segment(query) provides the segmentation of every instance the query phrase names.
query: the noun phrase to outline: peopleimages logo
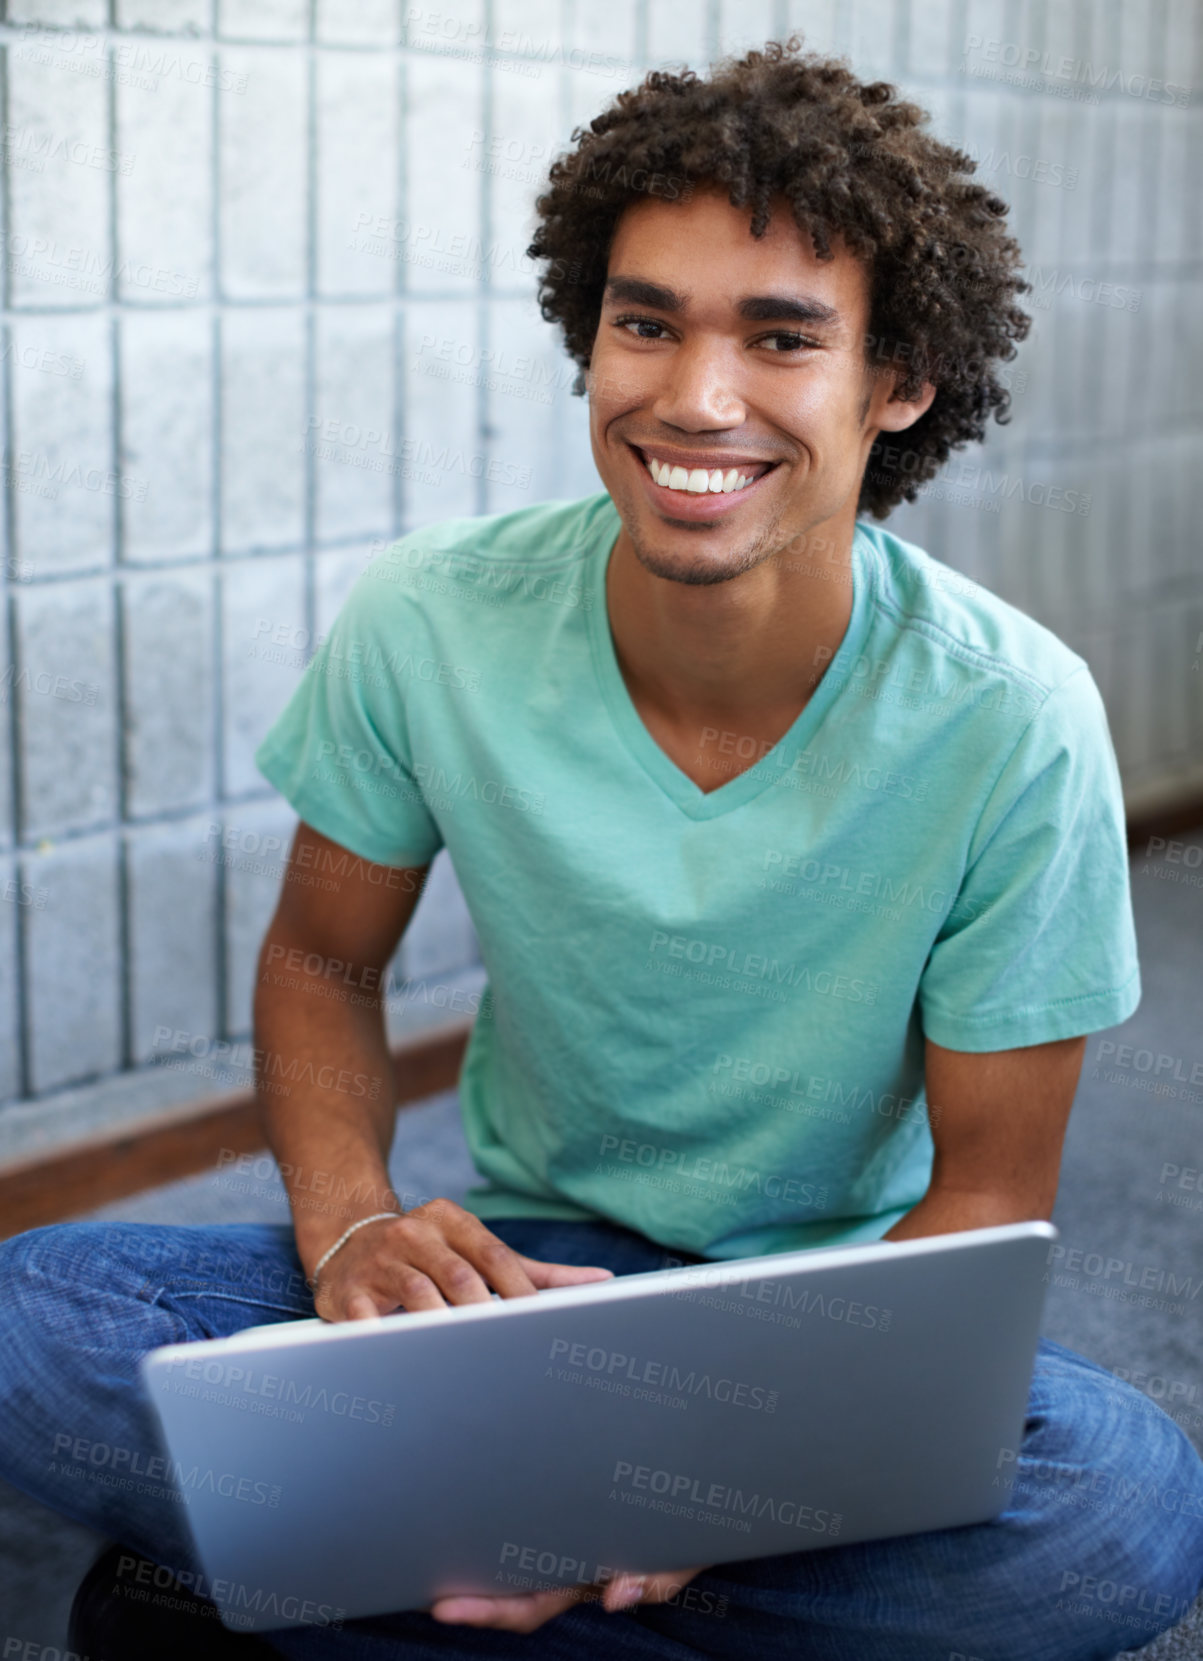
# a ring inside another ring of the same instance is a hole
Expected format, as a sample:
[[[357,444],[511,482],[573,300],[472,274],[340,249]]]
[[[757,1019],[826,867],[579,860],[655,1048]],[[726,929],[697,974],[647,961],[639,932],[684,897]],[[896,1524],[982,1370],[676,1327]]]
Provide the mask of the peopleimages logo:
[[[703,1478],[618,1460],[613,1468],[611,1497],[640,1503],[647,1493],[659,1497],[662,1503],[647,1502],[648,1509],[667,1509],[706,1521],[723,1519],[743,1532],[750,1532],[749,1516],[838,1537],[843,1514],[802,1504],[797,1498],[781,1499],[715,1482],[705,1483]],[[628,1490],[643,1490],[639,1493],[619,1493],[619,1485]]]
[[[827,970],[812,971],[806,964],[786,963],[721,943],[672,935],[660,930],[653,930],[648,950],[651,956],[666,948],[666,957],[765,982],[803,988],[834,997],[872,1004],[877,1000],[877,983],[847,976]]]
[[[549,1361],[565,1360],[569,1367],[586,1369],[595,1374],[639,1384],[651,1384],[695,1398],[702,1396],[723,1403],[769,1413],[775,1412],[779,1393],[727,1377],[718,1377],[692,1369],[686,1372],[666,1361],[644,1359],[621,1352],[554,1337],[549,1350]]]
[[[130,1488],[134,1479],[143,1479],[139,1491],[173,1485],[184,1504],[190,1503],[192,1493],[206,1492],[247,1503],[275,1508],[279,1506],[282,1486],[232,1472],[220,1472],[195,1465],[187,1471],[181,1463],[158,1455],[147,1457],[143,1450],[94,1441],[63,1431],[55,1434],[51,1470],[63,1475],[102,1473],[107,1486]]]
[[[1203,1278],[1196,1279],[1186,1272],[1180,1275],[1156,1265],[1139,1265],[1132,1261],[1062,1244],[1053,1244],[1048,1247],[1047,1263],[1072,1273],[1083,1271],[1088,1278],[1109,1282],[1119,1277],[1121,1285],[1178,1297],[1184,1295],[1188,1301],[1194,1300],[1203,1290]]]
[[[299,1385],[296,1380],[287,1376],[233,1363],[190,1357],[183,1361],[171,1363],[168,1374],[162,1380],[161,1387],[182,1394],[192,1393],[176,1382],[182,1378],[201,1383],[236,1397],[247,1397],[373,1424],[391,1425],[397,1404],[353,1394],[345,1390],[328,1391],[311,1383]]]
[[[791,1096],[807,1098],[844,1108],[851,1107],[861,1114],[871,1113],[908,1122],[938,1124],[941,1110],[937,1104],[928,1104],[920,1093],[909,1098],[890,1091],[876,1092],[870,1087],[820,1075],[805,1074],[801,1069],[769,1064],[752,1057],[735,1057],[723,1052],[713,1062],[707,1088],[713,1094],[735,1096],[784,1105],[788,1110],[802,1112],[814,1111],[789,1100]],[[852,1116],[845,1111],[818,1115],[843,1123],[852,1123]],[[754,1090],[770,1087],[766,1093],[755,1097]]]
[[[927,780],[917,780],[889,769],[840,758],[832,759],[827,755],[807,748],[787,760],[783,753],[775,762],[782,769],[777,780],[781,784],[800,789],[813,784],[817,789],[829,788],[834,792],[848,782],[865,789],[882,792],[917,801],[928,797]]]
[[[803,1313],[883,1332],[889,1332],[892,1316],[892,1308],[872,1305],[775,1280],[730,1280],[730,1265],[719,1262],[678,1268],[670,1295],[722,1310],[796,1327],[800,1325],[798,1318],[787,1311],[799,1310]],[[773,1306],[766,1310],[761,1305]]]
[[[123,1594],[173,1608],[173,1595],[181,1589],[209,1599],[220,1607],[228,1623],[238,1626],[249,1626],[254,1616],[279,1615],[282,1619],[341,1630],[345,1608],[315,1602],[291,1592],[282,1593],[276,1588],[249,1587],[244,1584],[220,1578],[210,1581],[203,1573],[171,1568],[134,1555],[123,1555],[118,1559],[117,1579],[128,1578],[121,1589]]]
[[[599,1155],[613,1157],[594,1169],[603,1169],[617,1161],[669,1173],[676,1178],[715,1184],[721,1188],[752,1192],[801,1206],[822,1210],[827,1207],[828,1187],[803,1181],[786,1173],[767,1172],[739,1163],[732,1165],[721,1159],[680,1150],[669,1145],[637,1142],[632,1138],[622,1138],[606,1132],[600,1140]],[[675,1188],[676,1184],[662,1184]]]

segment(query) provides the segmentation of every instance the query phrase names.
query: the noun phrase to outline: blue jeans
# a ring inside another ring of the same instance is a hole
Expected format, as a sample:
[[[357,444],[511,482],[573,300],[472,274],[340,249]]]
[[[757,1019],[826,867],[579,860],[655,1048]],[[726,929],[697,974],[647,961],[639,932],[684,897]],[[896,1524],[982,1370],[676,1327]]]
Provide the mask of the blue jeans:
[[[1203,1461],[1179,1427],[1146,1397],[1072,1350],[1042,1338],[1005,1510],[988,1523],[712,1566],[669,1602],[611,1615],[594,1603],[576,1605],[529,1635],[440,1623],[421,1611],[276,1632],[267,1639],[284,1656],[339,1661],[420,1661],[483,1657],[547,1661],[713,1657],[750,1661],[1096,1661],[1139,1647],[1183,1617],[1203,1580]],[[30,1495],[179,1572],[196,1572],[178,1497],[151,1462],[162,1454],[135,1367],[143,1353],[162,1344],[224,1336],[248,1326],[314,1314],[288,1225],[164,1226],[81,1222],[37,1229],[0,1244],[0,1474]],[[639,1272],[686,1259],[614,1225],[505,1219],[488,1226],[514,1248],[533,1257]]]

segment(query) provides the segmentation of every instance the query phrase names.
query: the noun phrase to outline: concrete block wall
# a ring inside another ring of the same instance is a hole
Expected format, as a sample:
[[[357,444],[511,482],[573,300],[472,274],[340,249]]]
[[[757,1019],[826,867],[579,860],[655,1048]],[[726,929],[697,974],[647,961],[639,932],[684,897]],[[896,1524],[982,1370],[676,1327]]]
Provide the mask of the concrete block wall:
[[[1087,657],[1105,694],[1131,805],[1170,801],[1203,785],[1203,580],[1193,531],[1202,505],[1197,379],[1203,230],[1189,160],[1199,154],[1203,32],[1192,0],[1126,8],[1105,0],[608,0],[451,0],[9,0],[0,23],[4,97],[0,374],[6,624],[0,643],[0,1158],[204,1091],[206,1084],[154,1064],[164,1027],[220,1043],[248,1035],[254,954],[274,901],[294,816],[257,774],[252,757],[374,542],[452,515],[493,512],[599,489],[571,366],[534,305],[537,271],[526,257],[536,192],[568,136],[654,65],[707,62],[801,27],[813,47],[845,54],[861,74],[899,82],[1010,204],[1036,287],[1033,334],[1012,369],[1015,418],[890,523],[1049,624]],[[479,973],[474,934],[444,856],[399,959],[403,975],[450,980]],[[264,622],[298,646],[264,654]]]

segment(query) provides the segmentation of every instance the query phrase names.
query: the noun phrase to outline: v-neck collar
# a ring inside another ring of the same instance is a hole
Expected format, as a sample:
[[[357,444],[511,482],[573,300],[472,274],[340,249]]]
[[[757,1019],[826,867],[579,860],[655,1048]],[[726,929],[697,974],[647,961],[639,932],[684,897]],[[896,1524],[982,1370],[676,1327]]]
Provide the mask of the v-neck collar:
[[[866,633],[871,609],[870,590],[873,578],[873,548],[859,524],[855,526],[851,553],[853,592],[851,617],[843,639],[812,695],[792,725],[757,763],[716,789],[706,793],[674,763],[649,732],[632,701],[617,660],[609,620],[606,590],[607,567],[622,524],[617,510],[608,494],[601,503],[598,544],[588,564],[589,603],[587,613],[593,661],[600,690],[620,739],[650,777],[687,817],[700,821],[717,817],[750,801],[781,776],[783,758],[792,758],[809,743],[836,697]]]

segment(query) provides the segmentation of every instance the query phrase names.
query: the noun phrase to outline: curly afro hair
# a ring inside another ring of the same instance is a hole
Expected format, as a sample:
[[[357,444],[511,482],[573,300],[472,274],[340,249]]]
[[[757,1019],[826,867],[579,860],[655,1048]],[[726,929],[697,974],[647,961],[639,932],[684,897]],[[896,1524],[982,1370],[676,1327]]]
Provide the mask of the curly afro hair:
[[[654,71],[571,137],[577,148],[559,155],[549,170],[549,188],[536,202],[539,224],[527,255],[551,263],[538,282],[542,317],[561,326],[568,352],[579,368],[572,392],[582,394],[601,311],[610,245],[624,208],[649,193],[685,201],[696,187],[727,188],[731,206],[751,208],[750,234],[760,239],[770,222],[770,198],[783,196],[819,260],[832,259],[831,238],[837,236],[869,272],[870,318],[864,353],[867,367],[897,375],[897,397],[915,398],[926,380],[938,388],[929,410],[903,433],[880,433],[869,453],[857,510],[883,520],[900,501],[915,501],[919,486],[934,476],[954,448],[983,439],[991,410],[1000,424],[1009,420],[1010,395],[992,371],[1028,334],[1031,320],[1014,298],[1032,287],[1017,274],[1022,252],[1005,230],[1006,203],[972,178],[974,159],[923,130],[929,115],[885,82],[861,83],[843,61],[804,51],[798,33],[738,58],[724,58],[704,81],[692,71]]]

